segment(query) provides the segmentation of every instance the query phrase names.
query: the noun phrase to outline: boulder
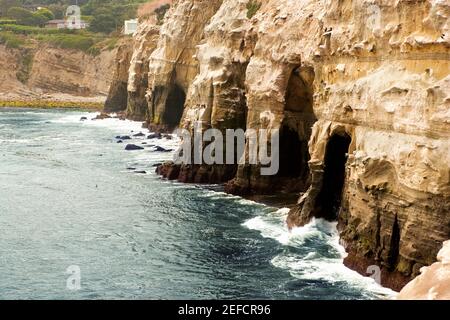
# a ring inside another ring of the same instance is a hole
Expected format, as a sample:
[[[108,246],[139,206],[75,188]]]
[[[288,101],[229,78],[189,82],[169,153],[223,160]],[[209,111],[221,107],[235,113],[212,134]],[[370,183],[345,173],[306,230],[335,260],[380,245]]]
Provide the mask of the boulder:
[[[160,152],[166,152],[164,153],[168,152],[172,152],[174,150],[172,149],[166,149],[162,147],[158,146],[153,147],[155,148],[155,151]]]
[[[162,134],[160,133],[155,133],[151,134],[148,137],[147,135],[147,139],[162,139]]]
[[[132,144],[128,144],[125,148],[125,150],[130,151],[142,150],[145,148]]]

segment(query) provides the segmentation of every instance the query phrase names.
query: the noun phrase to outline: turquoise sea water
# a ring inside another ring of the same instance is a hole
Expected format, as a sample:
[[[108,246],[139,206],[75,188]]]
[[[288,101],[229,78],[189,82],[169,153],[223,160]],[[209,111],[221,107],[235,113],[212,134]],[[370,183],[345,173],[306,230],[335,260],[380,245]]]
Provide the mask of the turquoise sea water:
[[[289,233],[284,223],[287,210],[280,210],[223,193],[220,186],[196,186],[164,181],[154,174],[154,165],[171,158],[171,154],[156,152],[149,145],[153,144],[169,148],[175,148],[178,140],[148,140],[134,137],[132,144],[148,143],[143,151],[127,152],[114,136],[148,131],[141,129],[139,123],[112,119],[97,121],[79,121],[82,116],[92,118],[96,115],[77,111],[0,109],[0,299],[299,299],[376,299],[390,297],[391,291],[379,287],[371,278],[364,278],[343,266],[342,260],[345,253],[339,244],[335,225],[319,220]],[[79,268],[80,290],[67,286],[68,268]]]

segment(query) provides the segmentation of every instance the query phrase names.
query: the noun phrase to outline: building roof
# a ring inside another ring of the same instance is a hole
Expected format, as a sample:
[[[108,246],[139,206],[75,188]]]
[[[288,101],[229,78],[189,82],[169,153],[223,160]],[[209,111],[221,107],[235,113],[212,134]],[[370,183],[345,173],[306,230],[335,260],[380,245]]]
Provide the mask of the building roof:
[[[47,24],[66,24],[66,20],[60,19],[56,19],[54,20],[50,20],[45,23]],[[89,24],[86,21],[82,20],[80,20],[80,23],[85,24]]]

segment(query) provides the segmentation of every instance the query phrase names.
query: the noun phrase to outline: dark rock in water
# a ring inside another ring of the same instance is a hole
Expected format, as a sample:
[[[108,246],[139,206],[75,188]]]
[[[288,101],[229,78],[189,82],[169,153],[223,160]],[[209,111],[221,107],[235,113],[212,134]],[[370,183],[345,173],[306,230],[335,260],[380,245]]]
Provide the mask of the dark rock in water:
[[[94,118],[92,119],[95,120],[100,120],[112,118],[109,114],[105,113],[102,112],[102,113],[97,116]]]
[[[127,170],[133,171],[137,169],[133,167],[129,167],[128,166]]]
[[[133,139],[129,136],[117,136],[116,139],[123,140],[130,140]]]
[[[86,117],[82,117],[81,116],[80,121],[85,121],[89,119]]]
[[[147,135],[147,139],[162,139],[162,134],[160,133],[156,133],[152,134],[151,133],[148,137]]]
[[[164,134],[163,137],[164,138],[168,140],[172,140],[173,138],[173,136],[169,134]]]
[[[152,167],[159,167],[163,165],[163,163],[155,163],[157,164],[153,164]]]
[[[158,146],[155,146],[155,151],[160,152],[171,152],[174,150],[172,149],[166,149],[162,147]]]
[[[142,145],[147,145],[147,142],[142,142]]]
[[[139,174],[145,174],[148,172],[144,171],[134,171],[134,173]]]
[[[176,164],[171,161],[167,162],[166,162],[161,165],[157,167],[156,172],[159,176],[160,175],[169,180],[176,180],[180,173],[181,166]]]
[[[135,137],[144,137],[145,135],[145,134],[141,132],[136,134],[132,135]]]
[[[120,144],[124,142],[122,140],[118,140],[117,143]]]
[[[142,150],[145,148],[132,144],[128,144],[125,148],[125,150],[129,151]]]

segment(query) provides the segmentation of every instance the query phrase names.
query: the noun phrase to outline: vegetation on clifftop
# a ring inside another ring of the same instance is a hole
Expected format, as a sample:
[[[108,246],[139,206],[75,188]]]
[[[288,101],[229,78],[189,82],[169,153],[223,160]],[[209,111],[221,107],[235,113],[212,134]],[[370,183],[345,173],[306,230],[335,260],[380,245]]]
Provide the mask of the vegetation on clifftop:
[[[41,100],[6,100],[4,101],[0,100],[0,108],[28,108],[51,109],[55,109],[59,108],[66,109],[80,109],[99,110],[103,110],[103,103],[98,102],[68,101],[63,101]]]
[[[0,26],[0,44],[4,44],[10,48],[27,48],[35,46],[36,42],[48,44],[57,47],[65,49],[74,49],[83,51],[95,55],[99,53],[103,49],[112,50],[117,40],[117,36],[107,36],[103,34],[94,33],[84,30],[54,29],[48,29],[36,27],[19,25],[12,25],[8,24]]]
[[[4,44],[10,48],[29,48],[42,43],[65,49],[77,49],[95,55],[104,49],[110,50],[114,49],[125,20],[137,17],[137,9],[144,3],[149,4],[150,0],[79,0],[78,3],[81,8],[82,20],[90,23],[89,29],[79,30],[44,28],[45,23],[52,19],[63,19],[68,6],[74,3],[69,0],[0,0],[0,44]],[[154,11],[159,21],[163,19],[165,13],[170,6],[166,4]],[[154,1],[156,6],[159,1]]]
[[[258,1],[254,0],[250,0],[247,4],[246,9],[247,7],[247,17],[250,19],[254,16],[261,7],[262,5],[262,3]]]

